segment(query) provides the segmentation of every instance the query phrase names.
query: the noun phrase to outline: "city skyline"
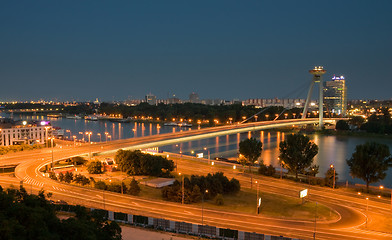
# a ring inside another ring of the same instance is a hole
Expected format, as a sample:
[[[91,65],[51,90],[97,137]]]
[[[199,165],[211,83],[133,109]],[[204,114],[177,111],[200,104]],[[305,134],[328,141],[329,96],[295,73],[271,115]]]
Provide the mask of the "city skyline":
[[[324,79],[331,79],[334,74],[346,76],[348,89],[347,99],[390,99],[391,95],[385,86],[390,82],[391,70],[391,47],[392,33],[384,30],[391,28],[392,18],[387,11],[392,5],[391,1],[329,1],[327,5],[320,1],[289,2],[256,2],[240,3],[232,1],[186,3],[178,1],[169,3],[153,2],[148,3],[110,2],[21,2],[5,2],[0,10],[2,33],[0,44],[1,57],[0,74],[2,85],[0,92],[1,101],[40,99],[74,100],[81,101],[99,99],[106,101],[132,99],[141,99],[150,92],[163,100],[173,94],[185,100],[191,92],[196,92],[203,99],[304,98],[311,79],[308,70],[320,64],[328,71]],[[303,89],[291,96],[287,96],[303,84]]]

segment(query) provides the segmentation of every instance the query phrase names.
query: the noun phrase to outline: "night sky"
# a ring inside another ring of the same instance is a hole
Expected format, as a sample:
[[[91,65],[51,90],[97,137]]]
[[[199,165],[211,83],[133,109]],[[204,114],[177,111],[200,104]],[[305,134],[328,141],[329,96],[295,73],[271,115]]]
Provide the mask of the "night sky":
[[[134,1],[0,1],[0,101],[11,100],[49,99],[66,100],[124,100],[128,98],[143,98],[149,91],[161,99],[173,94],[184,99],[192,92],[197,92],[201,98],[243,99],[252,98],[305,98],[311,76],[307,71],[317,65],[323,65],[327,72],[324,79],[330,79],[334,74],[346,76],[349,99],[391,99],[392,71],[392,0],[339,0],[317,1],[313,0],[261,1]]]

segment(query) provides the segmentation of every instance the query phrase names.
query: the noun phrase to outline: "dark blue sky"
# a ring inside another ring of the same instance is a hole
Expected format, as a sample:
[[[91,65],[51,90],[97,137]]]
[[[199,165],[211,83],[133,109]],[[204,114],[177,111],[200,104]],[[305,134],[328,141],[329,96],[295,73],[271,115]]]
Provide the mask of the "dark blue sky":
[[[329,79],[334,73],[346,75],[349,99],[390,99],[392,83],[392,0],[371,0],[285,1],[227,1],[93,1],[1,1],[0,6],[0,100],[56,99],[63,100],[86,100],[98,98],[105,100],[133,98],[141,98],[150,92],[164,99],[170,94],[175,94],[181,98],[187,98],[190,92],[195,91],[203,98],[244,99],[248,98],[299,97],[305,98],[307,88],[306,84],[312,78],[307,71],[315,65],[323,65],[328,72],[324,79]],[[301,91],[289,94],[302,85]]]

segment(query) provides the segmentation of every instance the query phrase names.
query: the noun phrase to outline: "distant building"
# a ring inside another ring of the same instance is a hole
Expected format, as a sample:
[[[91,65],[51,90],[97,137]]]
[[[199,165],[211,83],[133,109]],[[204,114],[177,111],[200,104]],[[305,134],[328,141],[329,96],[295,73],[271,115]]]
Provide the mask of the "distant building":
[[[285,108],[291,109],[292,108],[300,108],[304,106],[305,100],[306,99],[282,99],[274,98],[272,99],[249,99],[242,102],[242,104],[246,106],[251,105],[253,105],[259,107],[260,107],[281,106]]]
[[[147,94],[145,97],[145,101],[149,104],[151,105],[155,105],[157,104],[157,100],[156,96],[150,93],[151,94]]]
[[[189,102],[192,103],[200,103],[199,95],[196,93],[192,92],[189,96]]]
[[[324,82],[324,100],[325,110],[327,110],[327,112],[333,113],[339,115],[345,116],[347,111],[347,88],[345,82],[345,77],[343,76],[337,76],[333,75],[332,81],[328,81]]]
[[[19,123],[14,121],[10,120],[1,119],[0,124],[0,146],[5,146],[25,144],[32,144],[34,143],[39,144],[43,144],[48,137],[52,135],[52,127],[45,121],[28,123],[27,121],[23,121]]]

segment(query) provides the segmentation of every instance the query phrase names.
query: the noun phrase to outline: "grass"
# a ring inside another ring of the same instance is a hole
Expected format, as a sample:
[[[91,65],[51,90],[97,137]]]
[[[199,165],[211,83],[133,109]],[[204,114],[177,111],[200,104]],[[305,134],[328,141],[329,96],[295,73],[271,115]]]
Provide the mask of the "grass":
[[[316,208],[315,203],[306,201],[302,205],[302,200],[290,197],[268,193],[261,193],[262,202],[260,212],[260,214],[267,216],[285,218],[305,220],[310,220],[315,218],[315,212]],[[213,200],[207,201],[205,207],[228,211],[234,211],[248,213],[252,214],[256,213],[256,192],[249,190],[243,190],[235,195],[224,195],[224,205],[220,206],[215,205]],[[332,220],[338,217],[336,213],[326,206],[318,204],[317,209],[317,219],[322,220]]]

